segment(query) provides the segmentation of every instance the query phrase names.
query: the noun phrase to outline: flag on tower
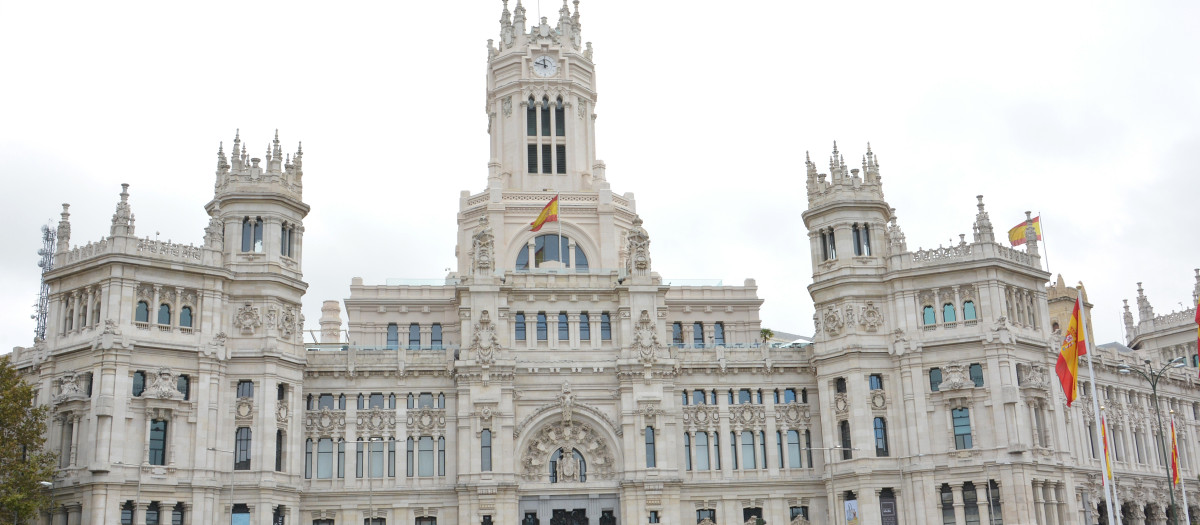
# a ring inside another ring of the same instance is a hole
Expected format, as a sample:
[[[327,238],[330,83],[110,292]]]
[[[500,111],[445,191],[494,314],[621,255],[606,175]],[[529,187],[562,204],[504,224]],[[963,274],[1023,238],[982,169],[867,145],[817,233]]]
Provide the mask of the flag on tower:
[[[535,220],[531,224],[530,231],[536,232],[539,231],[546,222],[558,222],[558,195],[556,195],[543,209]]]
[[[1018,246],[1026,243],[1026,228],[1027,224],[1023,220],[1023,222],[1009,230],[1008,234],[1010,242],[1012,246]],[[1032,218],[1032,222],[1038,241],[1042,240],[1042,233],[1040,225],[1040,215]]]
[[[1179,472],[1179,462],[1174,417],[1171,417],[1171,440],[1172,450],[1171,454],[1172,468],[1172,480],[1174,484],[1179,484],[1181,480]]]
[[[1080,328],[1083,326],[1081,306],[1082,294],[1080,293],[1077,298],[1060,350],[1056,365],[1056,371],[1067,399],[1067,406],[1070,406],[1077,396],[1078,365],[1079,357],[1087,354],[1086,333]]]

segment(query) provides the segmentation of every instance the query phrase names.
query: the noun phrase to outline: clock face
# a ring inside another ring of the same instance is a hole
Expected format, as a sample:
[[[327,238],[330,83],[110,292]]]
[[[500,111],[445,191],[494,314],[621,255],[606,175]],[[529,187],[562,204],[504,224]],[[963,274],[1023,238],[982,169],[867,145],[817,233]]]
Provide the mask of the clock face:
[[[555,75],[557,72],[558,66],[556,61],[552,56],[544,55],[535,58],[533,61],[533,70],[536,75],[543,77],[549,77]]]

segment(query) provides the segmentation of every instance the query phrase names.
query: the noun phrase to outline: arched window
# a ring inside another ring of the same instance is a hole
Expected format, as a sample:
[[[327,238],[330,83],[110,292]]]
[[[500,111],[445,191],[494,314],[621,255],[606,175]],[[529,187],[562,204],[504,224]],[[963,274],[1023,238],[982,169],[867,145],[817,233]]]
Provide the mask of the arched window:
[[[193,319],[192,308],[188,306],[183,306],[180,311],[179,326],[184,327],[191,328],[193,325]]]
[[[537,135],[537,126],[536,103],[533,97],[531,95],[527,102],[527,135],[532,137]],[[536,156],[534,156],[534,161],[536,164]]]
[[[242,241],[241,252],[250,252],[253,248],[253,223],[249,217],[244,217],[242,225]]]
[[[100,321],[100,312],[101,314],[100,302],[96,302],[92,311],[93,313],[93,317],[92,324],[98,325]]]
[[[562,96],[558,96],[556,101],[554,113],[555,123],[555,135],[561,137],[565,136],[565,114]]]
[[[564,450],[560,447],[552,455],[549,466],[550,483],[558,483],[559,462],[566,461],[574,461],[574,473],[577,477],[579,482],[586,482],[587,469],[586,468],[586,462],[582,454],[576,449],[572,449],[571,454],[571,458],[564,458]],[[564,473],[569,472],[569,467],[562,469]]]
[[[955,322],[956,320],[955,308],[953,304],[948,303],[943,306],[943,318],[944,322],[948,323]]]
[[[883,418],[877,417],[874,420],[874,432],[876,452],[876,457],[885,457],[889,456],[889,450],[887,436],[886,422]]]
[[[389,323],[387,327],[386,344],[388,349],[398,349],[398,343],[399,339],[398,326],[396,323]]]
[[[835,379],[835,393],[847,393],[847,384],[845,378],[841,377]]]
[[[541,136],[550,136],[551,124],[550,102],[547,96],[544,96],[541,103]],[[548,171],[544,172],[548,174]]]
[[[821,238],[821,247],[823,259],[825,261],[836,259],[836,247],[833,228],[819,230],[819,234]]]
[[[964,302],[963,307],[964,321],[977,320],[977,314],[975,306],[973,302],[969,300]]]
[[[135,321],[144,323],[148,322],[148,303],[145,301],[139,301],[136,308],[135,315]]]
[[[263,219],[259,217],[255,219],[253,229],[253,251],[256,253],[263,253]]]
[[[934,308],[928,305],[923,308],[923,324],[928,326],[929,325],[936,325],[936,320]]]
[[[589,267],[588,258],[582,249],[576,245],[571,253],[570,240],[568,236],[556,234],[545,234],[534,238],[533,261],[533,267],[542,267],[545,262],[557,261],[560,267],[569,268],[573,267],[578,271],[586,271]],[[530,270],[530,255],[527,245],[518,253],[515,266],[515,270]],[[572,257],[566,257],[569,253]]]
[[[166,304],[161,304],[158,310],[157,320],[157,324],[162,325],[170,325],[171,321],[171,317],[170,306]]]
[[[66,330],[71,331],[74,325],[74,309],[69,309],[66,314],[65,319]]]
[[[88,307],[85,303],[80,306],[79,325],[81,328],[87,325],[88,319]]]

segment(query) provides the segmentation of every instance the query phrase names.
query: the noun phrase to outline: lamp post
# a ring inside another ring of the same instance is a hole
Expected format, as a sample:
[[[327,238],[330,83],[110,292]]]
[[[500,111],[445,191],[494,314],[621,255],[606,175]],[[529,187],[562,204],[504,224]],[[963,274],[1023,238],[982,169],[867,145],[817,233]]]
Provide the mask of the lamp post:
[[[1159,431],[1160,450],[1164,459],[1171,509],[1176,509],[1170,471],[1169,456],[1166,450],[1166,439],[1161,418],[1161,412],[1157,395],[1157,384],[1167,369],[1184,367],[1186,363],[1184,357],[1178,357],[1169,361],[1156,371],[1148,359],[1143,361],[1145,372],[1140,367],[1136,368],[1123,363],[1118,366],[1119,372],[1123,374],[1136,373],[1142,376],[1150,383],[1152,391],[1152,401],[1154,405]],[[1172,515],[1172,524],[1178,525],[1177,510]]]

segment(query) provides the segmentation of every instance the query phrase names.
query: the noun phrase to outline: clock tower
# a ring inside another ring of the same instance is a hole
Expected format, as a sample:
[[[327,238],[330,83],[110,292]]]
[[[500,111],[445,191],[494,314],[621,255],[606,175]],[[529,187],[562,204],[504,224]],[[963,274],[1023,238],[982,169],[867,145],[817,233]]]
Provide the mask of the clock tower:
[[[526,11],[519,1],[511,14],[506,0],[500,21],[501,29],[499,42],[488,40],[487,104],[491,154],[488,189],[567,192],[596,190],[605,185],[602,164],[595,162],[594,118],[591,112],[596,100],[595,77],[591,43],[582,44],[578,0],[572,12],[564,0],[557,24],[551,25],[545,17],[527,29]]]

